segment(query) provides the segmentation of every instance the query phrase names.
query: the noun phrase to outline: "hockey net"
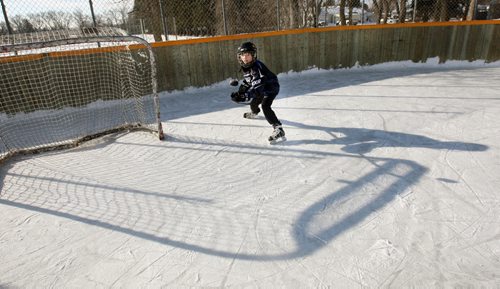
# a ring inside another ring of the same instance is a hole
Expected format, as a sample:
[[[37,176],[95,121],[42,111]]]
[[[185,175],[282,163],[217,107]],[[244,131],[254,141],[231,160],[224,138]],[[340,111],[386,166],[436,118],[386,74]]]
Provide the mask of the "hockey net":
[[[73,146],[87,139],[121,129],[142,128],[155,132],[159,138],[164,139],[160,117],[159,100],[157,92],[155,60],[150,44],[140,38],[126,35],[123,30],[112,28],[91,28],[82,30],[56,31],[0,36],[0,161],[16,153],[34,152],[60,147]]]

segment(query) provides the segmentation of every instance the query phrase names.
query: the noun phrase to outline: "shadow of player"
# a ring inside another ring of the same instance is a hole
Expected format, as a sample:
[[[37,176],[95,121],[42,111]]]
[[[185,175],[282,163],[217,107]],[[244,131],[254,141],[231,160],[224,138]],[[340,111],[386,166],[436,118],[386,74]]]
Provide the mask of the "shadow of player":
[[[364,128],[329,127],[305,125],[300,123],[285,121],[287,125],[305,129],[321,130],[333,137],[329,140],[299,140],[286,142],[286,145],[309,144],[326,144],[343,145],[341,150],[347,153],[356,154],[366,154],[378,148],[389,147],[426,148],[441,150],[478,151],[484,151],[488,149],[487,146],[480,144],[455,141],[442,141],[420,135],[406,133]]]

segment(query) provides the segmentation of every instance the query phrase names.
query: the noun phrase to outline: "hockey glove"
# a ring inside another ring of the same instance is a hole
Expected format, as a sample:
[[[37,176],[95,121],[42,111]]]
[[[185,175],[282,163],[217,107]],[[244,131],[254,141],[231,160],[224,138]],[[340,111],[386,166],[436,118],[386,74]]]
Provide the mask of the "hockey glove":
[[[243,101],[242,97],[239,92],[234,92],[232,93],[231,94],[231,100],[237,103],[241,102],[242,101]]]
[[[246,93],[249,90],[249,86],[245,85],[246,84],[242,84],[239,86],[238,93],[242,94]]]
[[[238,103],[243,102],[248,102],[250,99],[246,93],[243,94],[238,92],[233,92],[231,95],[232,102],[233,101]]]

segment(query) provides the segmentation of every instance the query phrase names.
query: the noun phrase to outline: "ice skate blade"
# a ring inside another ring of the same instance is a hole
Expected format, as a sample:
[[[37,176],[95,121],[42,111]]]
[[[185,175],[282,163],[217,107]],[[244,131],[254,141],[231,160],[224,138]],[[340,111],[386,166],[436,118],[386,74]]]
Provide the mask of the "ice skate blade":
[[[272,140],[268,142],[272,145],[284,142],[287,140],[286,137],[280,137],[280,138],[273,140]]]

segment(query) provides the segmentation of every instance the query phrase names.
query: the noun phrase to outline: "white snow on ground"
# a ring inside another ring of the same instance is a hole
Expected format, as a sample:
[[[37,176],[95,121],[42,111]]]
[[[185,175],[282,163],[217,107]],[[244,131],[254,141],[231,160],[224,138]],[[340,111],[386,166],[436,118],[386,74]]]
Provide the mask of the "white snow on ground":
[[[362,68],[280,74],[282,89],[273,106],[284,125],[289,141],[272,147],[266,140],[272,130],[263,117],[252,121],[241,117],[248,107],[230,102],[227,82],[205,88],[162,94],[162,117],[167,139],[161,142],[150,133],[141,131],[113,134],[94,140],[74,149],[13,158],[0,166],[0,288],[418,288],[497,288],[500,283],[500,145],[500,62],[489,64],[460,62],[441,65],[431,61],[425,64],[395,63]]]

